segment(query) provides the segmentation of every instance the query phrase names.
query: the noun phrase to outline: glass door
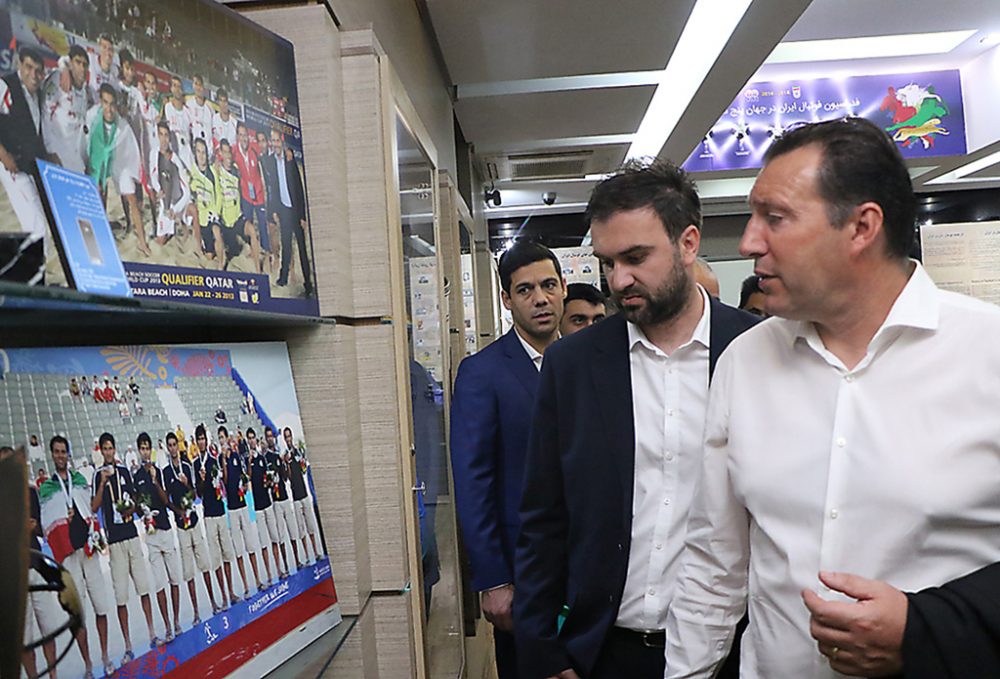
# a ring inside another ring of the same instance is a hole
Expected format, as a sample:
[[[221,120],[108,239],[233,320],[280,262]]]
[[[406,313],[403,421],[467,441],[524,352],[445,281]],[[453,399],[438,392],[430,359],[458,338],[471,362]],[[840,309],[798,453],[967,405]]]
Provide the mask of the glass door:
[[[443,285],[436,227],[436,174],[433,165],[403,120],[396,117],[396,138],[409,361],[409,376],[412,416],[417,512],[419,524],[420,578],[414,578],[413,586],[421,588],[425,634],[424,647],[429,677],[457,677],[461,671],[464,650],[462,633],[457,558],[457,543],[449,461],[447,453],[445,419],[447,401],[444,384],[447,379],[447,329],[443,312]]]

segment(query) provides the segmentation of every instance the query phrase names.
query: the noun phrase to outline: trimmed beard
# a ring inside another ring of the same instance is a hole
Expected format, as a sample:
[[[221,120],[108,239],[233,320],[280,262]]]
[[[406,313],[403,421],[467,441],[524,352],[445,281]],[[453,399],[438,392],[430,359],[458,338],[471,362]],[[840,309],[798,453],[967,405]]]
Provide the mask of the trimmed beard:
[[[656,290],[651,293],[643,289],[632,286],[620,293],[614,293],[614,299],[627,320],[641,327],[656,325],[672,320],[680,314],[687,304],[692,281],[683,264],[679,250],[675,250],[671,270],[666,279]],[[622,304],[622,297],[637,295],[646,300],[646,305],[637,309],[630,309]]]

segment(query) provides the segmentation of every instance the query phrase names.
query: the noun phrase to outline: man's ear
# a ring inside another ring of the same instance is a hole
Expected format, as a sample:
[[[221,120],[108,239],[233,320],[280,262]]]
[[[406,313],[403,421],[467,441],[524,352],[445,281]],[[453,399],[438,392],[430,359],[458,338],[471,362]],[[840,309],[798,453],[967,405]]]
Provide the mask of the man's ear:
[[[503,305],[507,310],[511,310],[511,300],[509,294],[505,291],[501,290],[501,300]]]
[[[692,224],[687,226],[677,239],[676,246],[680,249],[683,263],[687,266],[692,266],[697,258],[700,246],[700,241],[701,233],[699,228]]]
[[[846,226],[851,229],[850,236],[850,250],[855,254],[859,254],[865,251],[870,251],[872,247],[884,240],[884,214],[880,205],[874,202],[869,201],[855,207],[852,218]]]

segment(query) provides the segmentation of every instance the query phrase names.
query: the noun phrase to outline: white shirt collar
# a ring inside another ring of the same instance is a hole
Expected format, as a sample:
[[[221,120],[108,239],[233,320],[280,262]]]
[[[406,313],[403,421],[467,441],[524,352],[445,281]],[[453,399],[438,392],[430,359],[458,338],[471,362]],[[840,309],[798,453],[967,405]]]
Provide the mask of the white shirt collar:
[[[914,328],[928,330],[938,329],[940,310],[940,306],[935,284],[920,263],[915,260],[911,260],[915,266],[914,270],[900,294],[894,302],[885,320],[873,337],[870,346],[877,345],[888,330],[895,328]],[[801,338],[808,342],[822,344],[814,323],[810,321],[794,321],[787,324],[788,332],[787,338],[790,344]]]
[[[710,302],[707,293],[701,286],[696,284],[703,300],[703,312],[690,338],[677,348],[680,349],[689,345],[695,341],[707,348],[710,347],[710,333],[711,321]],[[664,354],[662,350],[649,341],[642,329],[632,322],[628,320],[627,325],[630,352],[634,350],[638,343],[651,351]]]
[[[543,354],[539,352],[522,337],[516,326],[514,328],[515,334],[526,352],[529,358],[534,364],[537,369],[541,370],[541,363],[543,358]]]

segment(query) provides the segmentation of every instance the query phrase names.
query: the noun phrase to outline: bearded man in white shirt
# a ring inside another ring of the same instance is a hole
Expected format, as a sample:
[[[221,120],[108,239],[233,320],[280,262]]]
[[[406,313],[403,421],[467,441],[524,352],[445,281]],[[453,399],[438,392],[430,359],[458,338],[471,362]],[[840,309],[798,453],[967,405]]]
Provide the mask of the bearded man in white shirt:
[[[796,127],[773,144],[750,196],[752,215],[740,244],[741,255],[755,258],[766,312],[775,316],[736,340],[718,365],[705,431],[705,465],[690,521],[683,567],[667,623],[666,678],[709,677],[724,656],[733,627],[749,601],[750,624],[742,646],[743,678],[831,679],[847,674],[874,677],[901,672],[900,650],[907,605],[902,591],[936,585],[1000,559],[1000,420],[995,415],[1000,396],[999,308],[936,287],[920,264],[908,258],[914,239],[915,202],[908,173],[896,146],[879,127],[859,118]],[[853,625],[876,606],[892,611],[880,621],[881,646],[862,641]]]
[[[594,188],[584,218],[591,230],[593,247],[621,312],[555,343],[547,352],[540,377],[524,468],[524,485],[519,514],[522,522],[515,559],[514,626],[522,678],[661,679],[663,672],[664,625],[683,548],[687,516],[701,465],[702,435],[710,376],[723,349],[737,335],[759,319],[720,303],[695,283],[693,270],[700,242],[701,203],[691,178],[674,164],[631,164]],[[557,622],[564,605],[568,608],[561,629]]]

